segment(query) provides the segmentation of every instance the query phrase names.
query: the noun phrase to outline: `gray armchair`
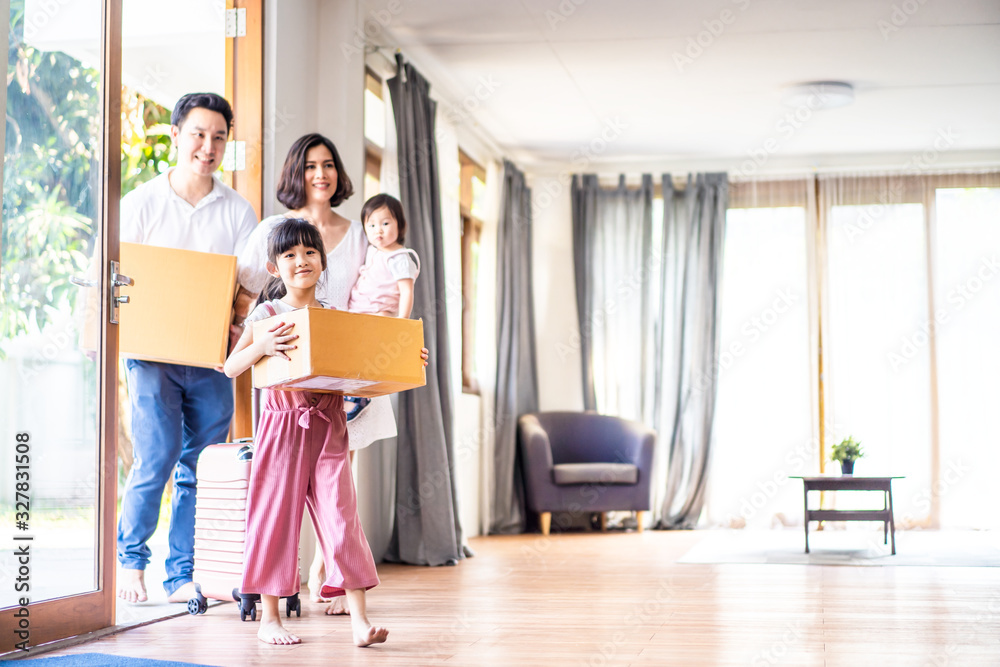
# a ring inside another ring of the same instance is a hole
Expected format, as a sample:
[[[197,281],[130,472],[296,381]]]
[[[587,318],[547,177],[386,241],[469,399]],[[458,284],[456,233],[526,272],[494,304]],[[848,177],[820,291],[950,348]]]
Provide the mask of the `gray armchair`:
[[[539,513],[542,533],[548,535],[553,511],[603,513],[610,511],[636,511],[639,532],[643,530],[642,513],[650,509],[650,481],[656,433],[640,423],[592,412],[542,412],[522,415],[518,421],[519,443],[522,456],[527,504],[530,510]]]

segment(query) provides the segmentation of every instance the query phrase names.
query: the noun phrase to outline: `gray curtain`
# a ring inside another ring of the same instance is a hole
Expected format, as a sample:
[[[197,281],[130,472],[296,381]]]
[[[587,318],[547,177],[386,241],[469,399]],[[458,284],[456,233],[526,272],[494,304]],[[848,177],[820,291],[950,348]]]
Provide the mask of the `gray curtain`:
[[[728,192],[728,182],[726,173],[690,175],[683,191],[675,191],[669,174],[662,177],[664,204],[663,234],[661,248],[661,293],[662,305],[656,356],[663,375],[657,399],[663,410],[658,423],[659,449],[666,445],[666,482],[660,513],[660,526],[666,528],[694,528],[704,506],[717,388],[719,297]]]
[[[504,534],[524,532],[525,527],[524,494],[520,458],[517,445],[517,420],[520,414],[538,411],[538,391],[531,267],[532,260],[530,191],[525,185],[524,175],[510,161],[504,160],[497,256],[497,369],[495,399],[494,487],[491,503],[489,532]]]
[[[639,189],[627,189],[622,175],[616,188],[601,188],[593,175],[574,176],[572,186],[573,242],[585,408],[643,422],[658,431],[654,473],[654,516],[662,528],[686,528],[695,526],[704,504],[716,395],[718,297],[728,185],[726,174],[699,174],[676,192],[670,175],[662,175],[664,211],[662,220],[652,220],[653,177],[644,175]]]
[[[652,297],[659,263],[653,243],[652,204],[654,191],[652,177],[644,174],[639,188],[627,188],[624,176],[620,177],[617,188],[600,188],[596,176],[586,175],[572,179],[572,202],[574,255],[585,409],[653,424],[655,374],[652,364],[655,342],[652,328],[654,301]]]
[[[398,423],[395,518],[392,536],[385,555],[387,561],[426,565],[456,564],[463,555],[461,530],[457,509],[457,492],[454,478],[454,452],[444,269],[444,260],[435,134],[435,103],[429,98],[429,83],[397,54],[397,75],[388,81],[396,125],[401,199],[407,223],[406,244],[417,252],[421,261],[421,275],[415,283],[413,317],[423,319],[425,342],[430,354],[426,387],[401,393],[398,404]]]
[[[580,339],[581,364],[584,406],[584,410],[597,410],[592,359],[593,355],[591,330],[592,314],[593,277],[590,270],[593,265],[592,256],[597,214],[597,200],[600,189],[597,176],[592,174],[573,175],[571,190],[571,204],[574,266],[579,335]]]

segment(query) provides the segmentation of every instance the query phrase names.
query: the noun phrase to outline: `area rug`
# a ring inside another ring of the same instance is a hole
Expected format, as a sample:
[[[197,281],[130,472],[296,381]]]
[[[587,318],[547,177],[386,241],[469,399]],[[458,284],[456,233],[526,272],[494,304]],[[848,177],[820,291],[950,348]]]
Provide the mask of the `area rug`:
[[[211,666],[171,661],[164,661],[93,653],[76,655],[52,657],[47,658],[43,657],[31,660],[33,667],[209,667]]]
[[[804,553],[804,529],[772,530],[713,530],[681,558],[677,563],[724,563],[868,566],[1000,567],[1000,531],[932,531],[920,530],[896,532],[896,555],[892,555],[890,546],[883,544],[883,531],[853,530],[809,530],[810,553]]]

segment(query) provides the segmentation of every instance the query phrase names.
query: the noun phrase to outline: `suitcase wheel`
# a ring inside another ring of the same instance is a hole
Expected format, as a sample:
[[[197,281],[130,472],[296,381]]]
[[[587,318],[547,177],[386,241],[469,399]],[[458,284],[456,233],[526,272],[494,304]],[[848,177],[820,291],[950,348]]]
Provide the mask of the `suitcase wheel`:
[[[242,622],[249,616],[252,622],[256,620],[256,595],[241,595],[239,599],[239,611]]]
[[[187,604],[188,613],[192,615],[203,614],[207,611],[207,599],[201,592],[200,587],[196,587],[196,595],[189,600]]]
[[[295,612],[297,617],[301,617],[301,602],[298,593],[294,595],[286,598],[286,617],[290,617],[293,612]]]

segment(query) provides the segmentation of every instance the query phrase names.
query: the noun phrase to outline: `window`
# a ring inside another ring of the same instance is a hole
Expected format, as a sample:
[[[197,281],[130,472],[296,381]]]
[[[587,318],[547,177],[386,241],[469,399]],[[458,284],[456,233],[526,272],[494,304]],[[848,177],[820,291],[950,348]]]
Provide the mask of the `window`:
[[[797,522],[801,516],[800,486],[788,482],[788,475],[839,474],[838,465],[827,461],[832,444],[849,435],[861,440],[865,453],[854,473],[867,476],[905,475],[895,499],[895,520],[900,527],[996,528],[1000,523],[980,500],[989,488],[989,473],[1000,464],[1000,451],[991,443],[992,408],[999,400],[1000,355],[994,341],[1000,322],[996,305],[1000,300],[1000,264],[994,249],[1000,247],[1000,174],[819,176],[794,182],[731,183],[722,278],[718,396],[708,510],[712,522],[767,527],[787,517]],[[823,505],[840,509],[860,508],[863,501],[843,492],[829,496]]]
[[[366,84],[364,97],[365,173],[363,188],[363,195],[365,200],[381,192],[381,176],[382,154],[385,144],[385,103],[382,96],[382,81],[371,69],[366,69]]]
[[[462,370],[463,392],[479,394],[475,363],[475,333],[477,280],[479,263],[480,238],[482,230],[481,213],[484,204],[485,190],[485,170],[460,150],[459,159],[461,171],[460,196],[460,207],[462,222],[462,292],[463,298],[462,321]]]

